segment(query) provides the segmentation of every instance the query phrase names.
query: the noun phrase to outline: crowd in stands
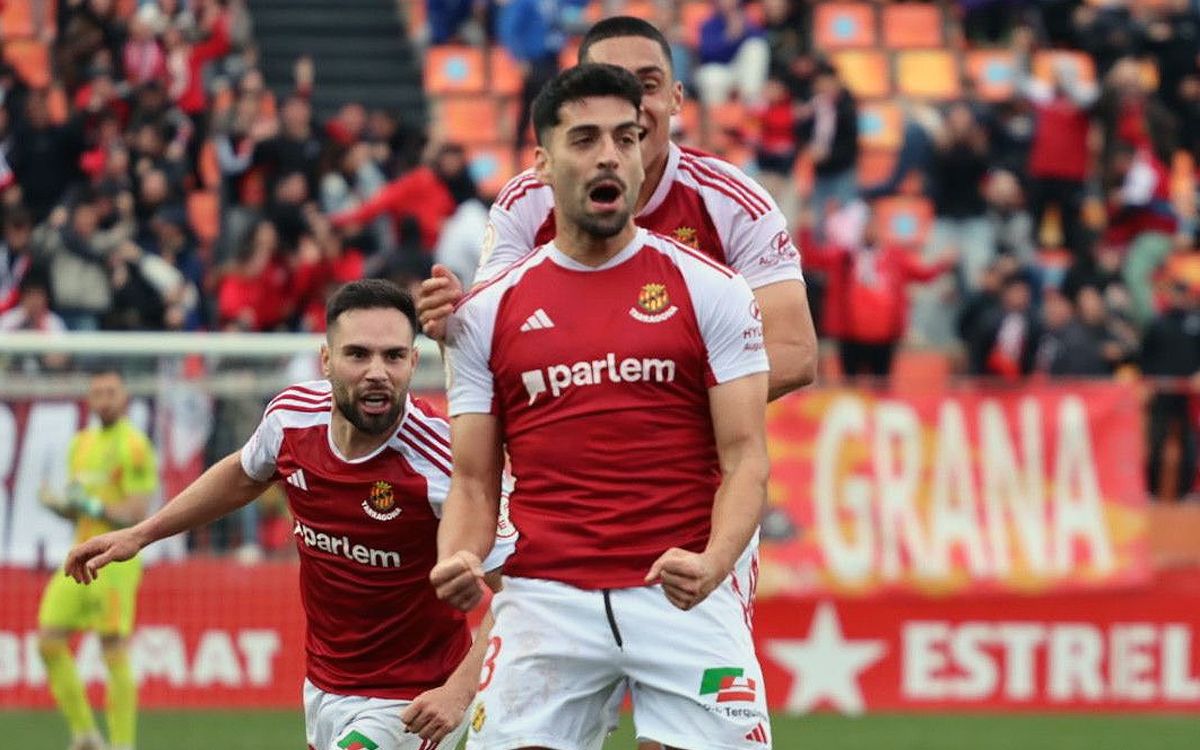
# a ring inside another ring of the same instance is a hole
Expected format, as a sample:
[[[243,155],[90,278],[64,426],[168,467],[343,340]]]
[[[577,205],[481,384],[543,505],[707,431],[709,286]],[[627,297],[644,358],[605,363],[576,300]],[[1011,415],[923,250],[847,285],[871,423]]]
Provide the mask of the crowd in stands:
[[[1033,376],[1109,376],[1139,369],[1159,388],[1150,405],[1152,443],[1174,434],[1196,452],[1193,422],[1180,407],[1183,387],[1200,371],[1200,255],[1196,254],[1195,185],[1200,152],[1200,10],[1192,0],[962,0],[950,3],[811,2],[807,0],[401,0],[425,49],[462,45],[502,53],[518,73],[510,128],[502,128],[514,172],[528,165],[529,105],[540,86],[573,58],[579,35],[600,15],[626,12],[650,17],[669,35],[675,72],[691,99],[674,128],[680,142],[719,153],[753,174],[775,197],[795,228],[822,337],[838,343],[841,372],[884,377],[905,344],[956,352],[958,372],[1012,380]],[[324,299],[338,283],[367,274],[416,281],[440,258],[469,282],[489,197],[472,177],[472,150],[405,127],[399,115],[361,101],[317,122],[310,99],[321,72],[301,57],[288,91],[268,91],[244,0],[1,0],[31,4],[36,12],[24,34],[48,51],[43,75],[12,53],[0,69],[0,330],[155,330],[320,331]],[[945,81],[923,65],[935,57],[954,71]],[[8,53],[16,32],[0,28]]]

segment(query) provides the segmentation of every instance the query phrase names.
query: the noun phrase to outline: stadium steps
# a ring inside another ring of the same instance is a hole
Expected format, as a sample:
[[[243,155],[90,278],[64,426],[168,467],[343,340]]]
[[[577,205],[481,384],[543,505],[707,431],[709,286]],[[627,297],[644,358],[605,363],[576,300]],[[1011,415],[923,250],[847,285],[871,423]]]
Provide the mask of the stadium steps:
[[[269,87],[279,96],[286,96],[293,88],[292,70],[295,60],[302,55],[312,55],[316,68],[316,85],[313,94],[314,113],[320,120],[329,117],[344,103],[359,102],[370,108],[383,108],[393,112],[410,125],[423,126],[427,118],[420,57],[404,25],[394,0],[340,0],[336,4],[325,0],[249,0],[263,72]]]

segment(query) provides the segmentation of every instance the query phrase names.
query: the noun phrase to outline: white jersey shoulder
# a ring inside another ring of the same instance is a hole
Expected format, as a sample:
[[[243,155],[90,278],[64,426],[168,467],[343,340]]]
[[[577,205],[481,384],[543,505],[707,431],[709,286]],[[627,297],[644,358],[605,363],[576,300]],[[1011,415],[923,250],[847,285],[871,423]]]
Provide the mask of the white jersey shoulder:
[[[475,279],[476,283],[489,280],[497,275],[507,267],[527,255],[534,246],[537,232],[553,211],[554,201],[552,188],[544,183],[530,169],[513,178],[501,189],[489,212],[488,223]]]
[[[240,456],[243,469],[249,477],[259,481],[269,481],[274,475],[285,430],[306,428],[329,424],[332,405],[332,387],[328,380],[315,380],[296,384],[285,389],[269,402],[259,425],[242,449]]]
[[[792,240],[786,220],[769,193],[733,164],[716,157],[682,149],[672,178],[694,190],[700,195],[720,237],[727,264],[742,275],[754,289],[782,281],[803,279],[798,252]]]

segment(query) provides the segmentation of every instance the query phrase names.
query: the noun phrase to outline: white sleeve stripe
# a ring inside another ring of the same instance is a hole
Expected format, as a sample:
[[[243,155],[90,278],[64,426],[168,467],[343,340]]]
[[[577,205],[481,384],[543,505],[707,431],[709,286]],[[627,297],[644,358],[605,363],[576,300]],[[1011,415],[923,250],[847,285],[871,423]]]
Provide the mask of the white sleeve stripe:
[[[419,416],[415,410],[408,415],[412,425],[419,428],[419,431],[435,443],[449,450],[450,444],[448,438],[437,428],[441,428],[445,423],[443,420],[427,423],[424,416]]]
[[[720,172],[698,159],[689,158],[686,163],[691,168],[703,174],[713,181],[725,185],[743,199],[739,202],[753,214],[756,209],[760,216],[770,212],[771,206],[760,196],[741,182],[726,174]]]
[[[450,476],[451,472],[448,464],[435,458],[427,449],[417,442],[410,436],[404,433],[401,433],[396,436],[399,440],[423,458],[431,465],[447,476]]]
[[[501,203],[509,198],[515,192],[518,187],[528,183],[531,180],[535,180],[536,176],[532,170],[528,170],[511,179],[501,190],[494,202]]]
[[[757,220],[763,215],[762,212],[757,210],[744,200],[727,188],[710,179],[705,178],[685,165],[681,165],[680,171],[692,177],[700,186],[710,188],[719,192],[736,203],[750,216],[751,220]]]
[[[502,202],[498,202],[500,208],[506,211],[510,211],[521,199],[531,192],[548,186],[535,177],[531,177],[516,191],[511,194]]]

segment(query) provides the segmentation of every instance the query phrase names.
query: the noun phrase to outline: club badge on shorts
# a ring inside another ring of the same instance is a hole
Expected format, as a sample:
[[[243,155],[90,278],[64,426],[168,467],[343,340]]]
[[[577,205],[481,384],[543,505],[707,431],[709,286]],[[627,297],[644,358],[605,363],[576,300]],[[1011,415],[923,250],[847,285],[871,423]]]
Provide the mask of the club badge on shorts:
[[[486,710],[483,702],[477,703],[473,712],[471,723],[472,732],[473,731],[477,733],[481,731],[486,721]]]
[[[347,750],[377,750],[378,744],[357,730],[351,730],[337,742],[337,747]]]

